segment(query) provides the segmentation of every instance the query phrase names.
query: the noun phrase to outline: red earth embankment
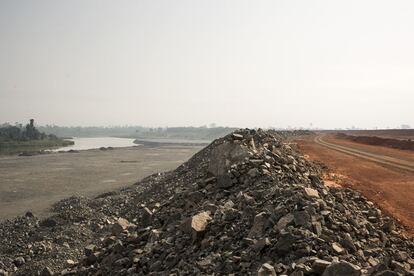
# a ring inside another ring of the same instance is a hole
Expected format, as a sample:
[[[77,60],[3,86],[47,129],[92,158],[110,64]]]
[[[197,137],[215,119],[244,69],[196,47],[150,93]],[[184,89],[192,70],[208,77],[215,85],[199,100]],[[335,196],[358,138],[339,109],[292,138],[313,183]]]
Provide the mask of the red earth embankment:
[[[402,224],[406,226],[409,233],[414,235],[414,173],[383,165],[363,159],[325,147],[315,142],[315,136],[308,136],[299,138],[295,140],[299,148],[309,159],[319,161],[326,165],[325,176],[325,183],[331,185],[339,185],[343,187],[348,187],[359,191],[378,206],[386,213],[392,216]],[[396,149],[357,143],[348,140],[335,138],[335,135],[328,135],[323,139],[329,142],[385,156],[399,157],[407,162],[414,163],[414,153],[411,151],[405,151]]]
[[[360,136],[348,135],[344,133],[339,133],[335,135],[337,138],[349,140],[354,142],[359,143],[370,145],[383,146],[397,149],[408,150],[414,151],[414,142],[410,139],[405,140],[399,139],[388,138],[373,136]]]

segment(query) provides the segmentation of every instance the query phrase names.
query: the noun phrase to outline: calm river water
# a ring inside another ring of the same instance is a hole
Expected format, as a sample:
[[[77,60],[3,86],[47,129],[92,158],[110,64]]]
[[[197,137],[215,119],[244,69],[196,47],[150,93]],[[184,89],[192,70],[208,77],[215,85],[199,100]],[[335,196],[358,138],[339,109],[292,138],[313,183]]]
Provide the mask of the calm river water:
[[[64,150],[62,151],[75,150],[81,150],[96,149],[102,147],[128,147],[136,145],[132,142],[136,139],[125,138],[105,137],[97,137],[93,138],[79,138],[67,139],[72,141],[76,144],[70,146],[54,149],[54,151],[59,151]]]

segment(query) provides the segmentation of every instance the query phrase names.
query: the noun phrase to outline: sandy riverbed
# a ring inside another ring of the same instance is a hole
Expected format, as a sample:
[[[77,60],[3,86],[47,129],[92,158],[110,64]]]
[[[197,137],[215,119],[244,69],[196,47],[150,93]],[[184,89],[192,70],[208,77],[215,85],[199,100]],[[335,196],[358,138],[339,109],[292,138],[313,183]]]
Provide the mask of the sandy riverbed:
[[[123,148],[105,151],[99,150],[88,150],[77,153],[58,153],[24,157],[12,156],[0,157],[0,220],[23,214],[29,210],[40,216],[46,215],[51,205],[61,199],[74,195],[94,196],[104,192],[130,185],[147,176],[157,172],[161,172],[174,169],[202,148],[198,146],[176,146],[148,147],[144,146]]]

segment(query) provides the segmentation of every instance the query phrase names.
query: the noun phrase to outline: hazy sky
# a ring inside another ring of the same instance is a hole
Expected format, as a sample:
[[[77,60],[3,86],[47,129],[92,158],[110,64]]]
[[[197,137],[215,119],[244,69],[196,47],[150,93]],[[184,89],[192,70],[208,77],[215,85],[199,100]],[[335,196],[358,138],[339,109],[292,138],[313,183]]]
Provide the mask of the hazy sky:
[[[78,125],[103,125],[126,124],[153,126],[202,125],[214,122],[219,125],[249,127],[315,126],[328,128],[356,126],[363,127],[392,127],[402,124],[414,125],[414,1],[381,1],[377,0],[335,1],[292,1],[191,0],[185,1],[158,0],[109,1],[97,0],[37,1],[0,0],[0,122],[22,122],[34,117],[39,124]]]

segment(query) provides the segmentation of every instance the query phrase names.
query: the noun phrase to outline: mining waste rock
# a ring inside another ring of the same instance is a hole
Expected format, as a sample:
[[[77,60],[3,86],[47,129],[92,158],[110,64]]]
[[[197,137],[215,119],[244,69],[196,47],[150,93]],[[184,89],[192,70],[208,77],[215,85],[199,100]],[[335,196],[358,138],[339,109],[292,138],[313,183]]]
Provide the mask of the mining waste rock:
[[[352,190],[328,187],[319,179],[320,170],[317,165],[308,161],[289,144],[287,138],[298,133],[278,132],[246,129],[237,131],[213,142],[175,170],[150,176],[131,187],[101,195],[93,199],[74,197],[60,201],[53,207],[54,215],[48,219],[40,221],[32,214],[3,222],[0,226],[0,275],[250,275],[322,275],[326,276],[373,275],[413,275],[414,261],[414,240],[404,235],[403,229],[358,193]]]

